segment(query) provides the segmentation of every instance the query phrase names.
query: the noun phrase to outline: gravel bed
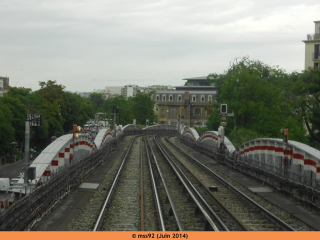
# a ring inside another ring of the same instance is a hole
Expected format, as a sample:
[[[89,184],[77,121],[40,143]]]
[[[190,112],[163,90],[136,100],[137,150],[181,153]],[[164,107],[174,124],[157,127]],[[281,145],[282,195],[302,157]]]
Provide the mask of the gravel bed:
[[[149,166],[145,147],[145,144],[143,144],[143,173],[144,195],[144,219],[145,231],[159,231],[159,224],[158,219],[155,202],[155,197],[153,192],[151,178]]]
[[[183,192],[183,187],[179,180],[175,175],[174,171],[172,170],[170,166],[162,155],[160,151],[153,141],[151,141],[151,145],[158,161],[161,171],[164,177],[167,184],[168,189],[173,200],[180,219],[185,231],[204,231],[206,227],[206,219],[200,214],[196,214],[196,204],[192,201],[190,201],[189,194]],[[177,230],[177,226],[169,222],[166,222],[166,231],[173,231]],[[168,212],[170,208],[166,207],[166,217],[170,213]]]
[[[128,136],[122,142],[117,149],[124,149],[121,151],[117,150],[119,153],[114,161],[113,165],[106,176],[103,180],[99,185],[97,189],[91,198],[73,223],[71,230],[74,231],[92,231],[96,222],[105,199],[108,194],[109,190],[119,168],[124,157],[128,147],[131,141],[134,136]]]
[[[141,137],[136,139],[136,140],[132,147],[130,154],[128,155],[126,163],[120,176],[120,178],[105,215],[103,224],[102,231],[139,231],[141,218],[140,217],[140,160]]]
[[[213,194],[211,194],[206,190],[210,186],[216,186],[212,178],[208,176],[207,172],[203,171],[200,167],[194,165],[196,164],[191,163],[189,159],[179,152],[162,138],[161,141],[167,149],[171,157],[179,167],[184,173],[193,185],[211,208],[225,224],[230,231],[239,231],[243,230],[239,226],[231,217],[227,211],[219,206],[215,201]]]

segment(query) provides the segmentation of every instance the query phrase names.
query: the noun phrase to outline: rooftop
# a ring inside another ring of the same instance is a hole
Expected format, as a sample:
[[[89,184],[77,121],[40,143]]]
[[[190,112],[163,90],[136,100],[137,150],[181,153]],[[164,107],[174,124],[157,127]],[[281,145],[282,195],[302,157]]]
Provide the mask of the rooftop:
[[[185,94],[185,92],[189,92],[189,94],[216,94],[216,91],[215,90],[209,91],[199,91],[193,90],[185,91],[177,90],[173,91],[167,90],[169,91],[163,90],[165,91],[159,91],[155,93],[158,94]]]
[[[203,76],[205,77],[201,77],[187,78],[181,80],[208,80],[207,77],[208,76]]]

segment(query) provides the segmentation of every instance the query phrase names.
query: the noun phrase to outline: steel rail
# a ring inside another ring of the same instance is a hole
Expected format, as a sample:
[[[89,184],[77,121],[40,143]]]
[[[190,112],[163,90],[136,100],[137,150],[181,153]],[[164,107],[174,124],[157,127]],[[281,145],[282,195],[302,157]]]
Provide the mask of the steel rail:
[[[180,218],[178,214],[173,200],[169,192],[166,182],[162,173],[159,165],[158,160],[157,160],[150,143],[148,138],[147,140],[149,145],[152,153],[153,158],[157,168],[159,174],[161,179],[167,196],[172,210],[174,216],[177,224],[178,226],[179,231],[184,231],[184,228],[181,222]]]
[[[143,151],[142,142],[143,138],[142,137],[140,144],[140,157],[141,155],[140,162],[140,196],[140,216],[141,214],[140,221],[140,230],[143,231],[144,231],[144,194],[143,173]]]
[[[116,186],[118,182],[119,178],[120,175],[123,169],[126,162],[127,157],[130,151],[134,141],[135,141],[138,136],[137,136],[133,138],[124,158],[115,178],[110,189],[100,213],[96,223],[94,227],[93,231],[99,231],[101,227],[106,210],[106,207],[109,202],[110,201],[113,194]]]
[[[296,230],[283,221],[263,207],[251,199],[222,178],[192,156],[176,145],[167,138],[165,138],[168,142],[178,149],[185,155],[196,162],[197,164],[206,170],[211,174],[217,179],[229,187],[237,194],[243,198],[246,202],[259,209],[266,217],[279,226],[282,230],[287,231],[296,231]]]
[[[230,231],[227,227],[202,197],[189,180],[182,171],[177,165],[171,158],[160,143],[159,142],[157,138],[155,138],[156,140],[157,145],[159,149],[167,160],[185,188],[204,216],[214,231]],[[219,225],[219,228],[216,226]]]
[[[165,227],[164,220],[162,213],[161,205],[160,204],[159,195],[157,191],[157,188],[154,176],[149,153],[148,149],[148,145],[146,145],[150,143],[145,140],[147,139],[144,139],[148,162],[149,170],[151,178],[152,187],[154,195],[155,203],[156,206],[158,219],[159,223],[159,227],[160,231],[165,231]],[[149,144],[149,148],[151,148],[151,147]]]
[[[171,152],[174,157],[184,166],[187,170],[198,182],[206,191],[210,196],[211,198],[219,208],[223,210],[227,216],[231,218],[236,225],[243,231],[249,231],[249,229],[243,224],[241,220],[236,217],[218,198],[212,193],[208,187],[204,185],[202,181],[192,172],[190,171],[188,167],[187,167],[177,158],[175,154],[174,154],[167,148],[169,152]]]

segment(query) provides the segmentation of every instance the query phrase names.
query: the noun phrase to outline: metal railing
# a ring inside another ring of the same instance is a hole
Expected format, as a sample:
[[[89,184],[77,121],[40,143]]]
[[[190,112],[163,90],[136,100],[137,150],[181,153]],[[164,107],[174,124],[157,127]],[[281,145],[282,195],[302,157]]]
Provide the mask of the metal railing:
[[[320,33],[317,33],[313,34],[307,34],[307,40],[316,40],[320,39]]]
[[[10,231],[15,230],[15,231],[27,229],[44,216],[52,207],[56,203],[69,193],[71,188],[79,185],[84,177],[98,165],[104,158],[106,154],[112,150],[113,142],[112,142],[80,161],[63,169],[58,173],[53,175],[50,180],[21,199],[17,201],[0,216],[0,231]]]
[[[276,187],[280,190],[289,191],[299,197],[299,195],[304,195],[305,199],[306,200],[314,204],[314,201],[318,201],[318,205],[320,205],[320,181],[316,179],[315,175],[304,171],[300,172],[296,172],[292,169],[285,166],[279,166],[261,161],[247,155],[243,156],[237,155],[237,152],[232,153],[204,143],[198,142],[186,137],[180,136],[180,140],[188,145],[198,149],[209,155],[233,168],[249,174],[263,180]]]

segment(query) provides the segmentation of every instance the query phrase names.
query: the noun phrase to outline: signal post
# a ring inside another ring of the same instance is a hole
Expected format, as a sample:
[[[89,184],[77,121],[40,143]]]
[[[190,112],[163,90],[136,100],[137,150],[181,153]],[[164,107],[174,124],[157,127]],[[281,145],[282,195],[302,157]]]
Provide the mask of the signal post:
[[[220,114],[222,115],[221,120],[220,126],[218,130],[218,145],[219,149],[221,147],[223,142],[224,142],[225,130],[226,125],[227,125],[226,121],[226,117],[234,116],[234,112],[232,110],[232,113],[228,113],[228,105],[226,104],[221,104],[220,107]]]

